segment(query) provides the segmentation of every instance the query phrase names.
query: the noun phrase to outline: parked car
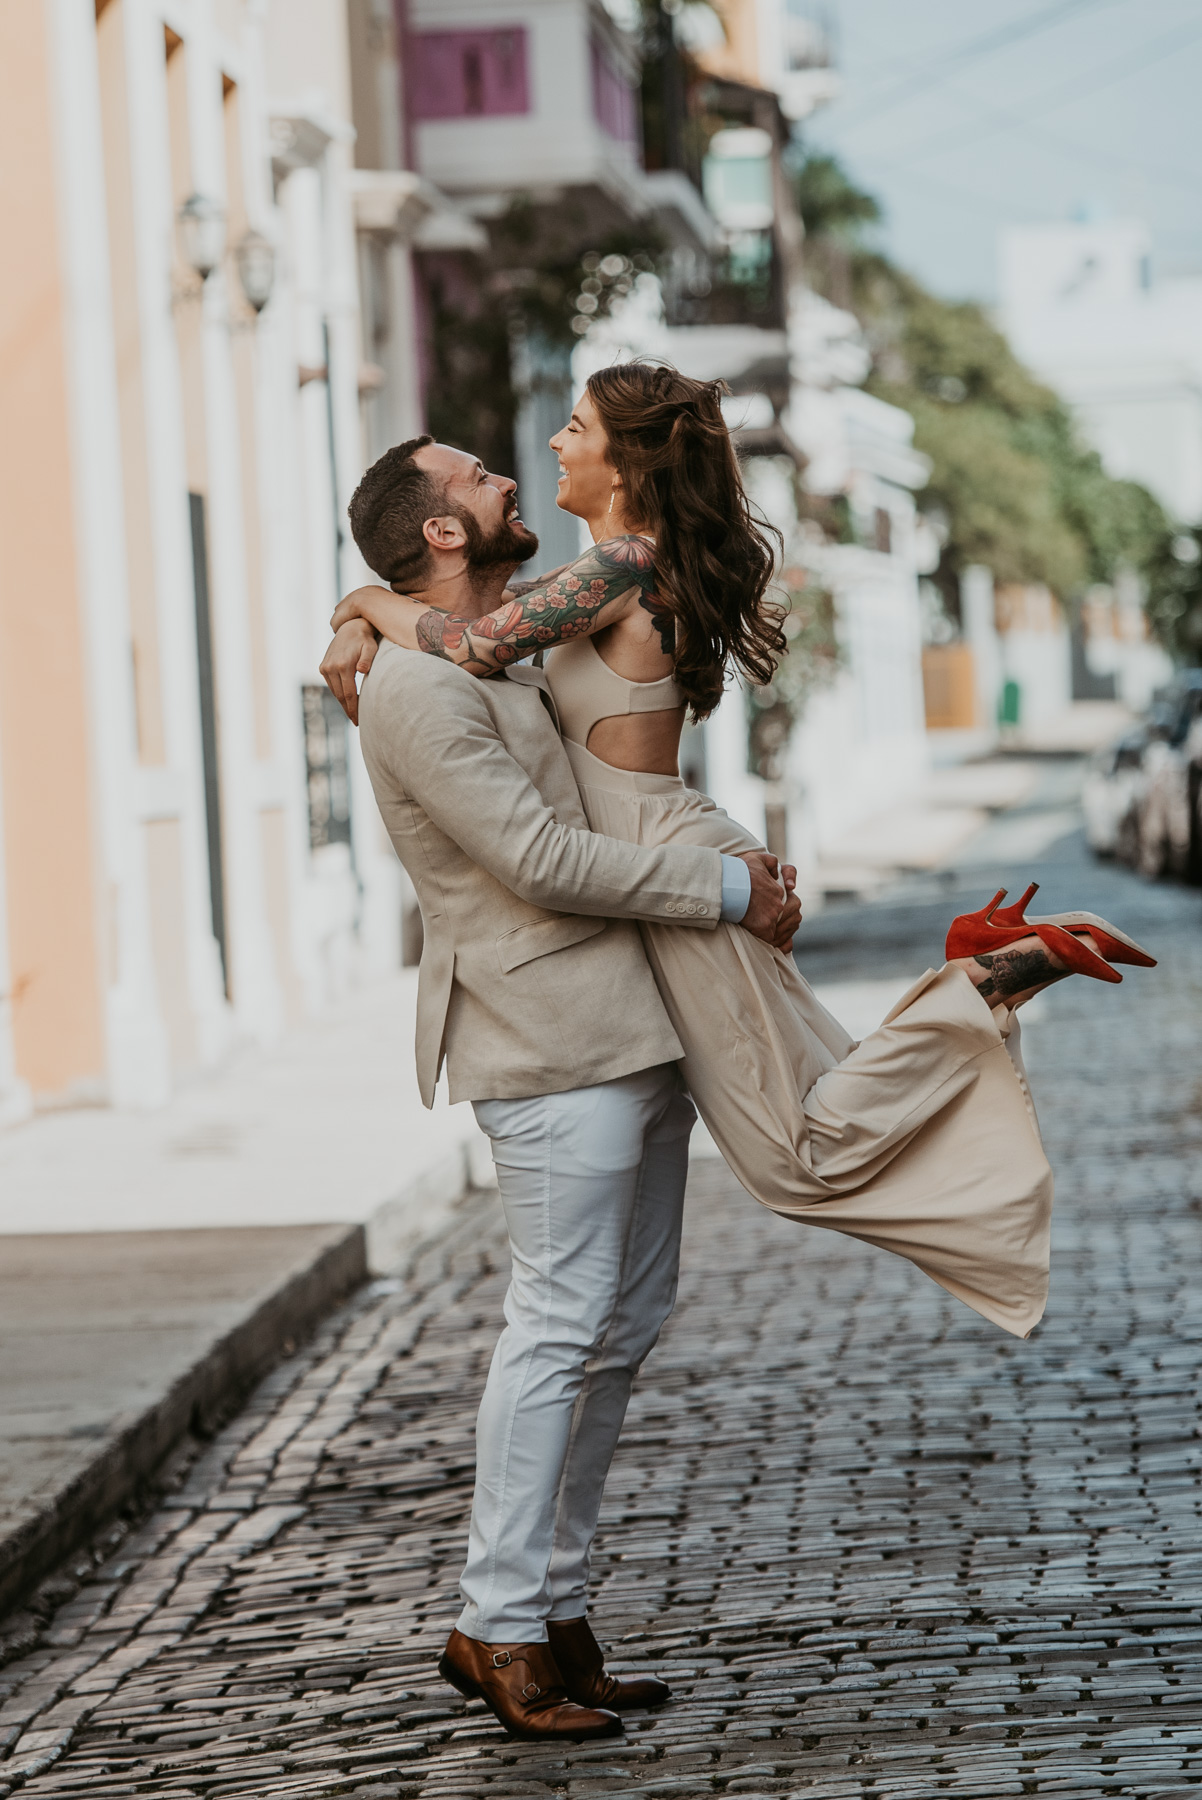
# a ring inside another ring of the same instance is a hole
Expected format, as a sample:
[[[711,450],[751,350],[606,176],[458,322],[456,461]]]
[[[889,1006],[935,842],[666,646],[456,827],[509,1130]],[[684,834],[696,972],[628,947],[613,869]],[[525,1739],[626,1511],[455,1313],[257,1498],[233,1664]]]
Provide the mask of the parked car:
[[[1147,726],[1141,725],[1131,729],[1114,744],[1096,753],[1092,758],[1083,784],[1082,799],[1087,841],[1097,855],[1116,856],[1123,824],[1145,786],[1143,759],[1149,742]]]
[[[1091,761],[1082,796],[1088,842],[1098,855],[1112,855],[1150,879],[1172,876],[1202,885],[1202,668],[1183,671],[1156,698],[1145,721]]]

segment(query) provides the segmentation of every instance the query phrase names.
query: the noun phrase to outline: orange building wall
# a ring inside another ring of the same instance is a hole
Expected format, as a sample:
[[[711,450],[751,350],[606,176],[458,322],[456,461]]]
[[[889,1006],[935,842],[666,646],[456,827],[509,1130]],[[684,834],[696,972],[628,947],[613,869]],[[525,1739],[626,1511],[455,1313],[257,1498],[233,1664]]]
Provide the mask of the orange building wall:
[[[725,27],[725,41],[700,53],[697,60],[713,74],[759,86],[759,50],[755,0],[724,0],[716,9]]]
[[[15,1044],[18,1072],[40,1095],[90,1088],[104,1079],[103,975],[100,961],[89,783],[88,712],[74,529],[63,283],[60,265],[47,25],[43,0],[23,0],[5,11],[5,50],[0,69],[0,241],[11,247],[0,289],[0,633],[0,743]]]
[[[143,370],[137,286],[124,33],[124,0],[107,0],[97,25],[99,78],[106,182],[106,198],[121,441],[122,476],[139,758],[147,764],[163,764],[166,758],[160,674]]]
[[[922,652],[922,670],[925,704],[925,723],[929,730],[971,730],[984,721],[978,721],[974,658],[971,646],[963,642],[943,645],[927,645]]]

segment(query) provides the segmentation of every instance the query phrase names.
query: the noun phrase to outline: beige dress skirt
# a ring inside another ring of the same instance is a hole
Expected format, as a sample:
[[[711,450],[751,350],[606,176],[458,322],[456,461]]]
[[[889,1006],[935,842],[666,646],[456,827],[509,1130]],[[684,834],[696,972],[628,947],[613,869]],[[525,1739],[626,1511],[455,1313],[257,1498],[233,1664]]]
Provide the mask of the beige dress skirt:
[[[1004,1007],[989,1009],[961,969],[928,971],[859,1045],[819,1002],[791,959],[736,926],[721,924],[712,932],[648,923],[640,927],[658,988],[685,1051],[683,1071],[698,1111],[734,1175],[758,1202],[790,1219],[843,1232],[907,1258],[965,1304],[1014,1335],[1025,1338],[1042,1316],[1047,1297],[1052,1180],[1021,1061],[1017,1016]],[[565,739],[591,828],[643,846],[686,841],[733,854],[762,846],[708,798],[686,788],[681,778],[618,770]]]

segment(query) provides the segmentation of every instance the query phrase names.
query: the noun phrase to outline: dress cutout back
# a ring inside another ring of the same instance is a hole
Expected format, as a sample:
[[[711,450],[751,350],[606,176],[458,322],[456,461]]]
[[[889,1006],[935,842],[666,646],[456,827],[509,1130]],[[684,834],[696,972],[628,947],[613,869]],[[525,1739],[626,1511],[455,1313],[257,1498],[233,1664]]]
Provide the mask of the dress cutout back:
[[[604,660],[590,636],[580,636],[557,646],[546,659],[545,671],[564,737],[584,748],[594,725],[609,717],[673,710],[685,705],[685,698],[673,675],[649,682],[635,682],[616,673]]]

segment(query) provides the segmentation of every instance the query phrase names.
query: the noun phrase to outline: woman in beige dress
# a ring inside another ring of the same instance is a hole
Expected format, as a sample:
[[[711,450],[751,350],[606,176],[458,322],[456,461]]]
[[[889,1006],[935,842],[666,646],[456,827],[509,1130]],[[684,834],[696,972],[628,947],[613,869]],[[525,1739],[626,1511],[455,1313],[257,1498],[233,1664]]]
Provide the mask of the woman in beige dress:
[[[839,1230],[907,1257],[943,1287],[1007,1331],[1025,1337],[1042,1316],[1047,1292],[1052,1181],[1018,1049],[1018,1007],[1071,970],[1119,980],[1106,960],[1151,961],[1127,939],[1089,914],[1026,922],[1019,904],[991,925],[989,910],[954,925],[945,967],[924,975],[859,1045],[817,999],[789,956],[728,923],[704,933],[650,923],[640,927],[659,989],[686,1054],[682,1070],[701,1117],[738,1180],[763,1205],[793,1220]],[[750,511],[719,405],[720,384],[694,382],[667,368],[635,362],[595,374],[568,424],[550,443],[561,459],[558,505],[588,522],[595,547],[554,575],[509,591],[497,611],[462,619],[379,587],[360,589],[338,608],[336,625],[358,613],[393,642],[450,658],[482,677],[531,652],[548,651],[545,674],[591,827],[640,845],[684,841],[736,854],[762,845],[706,797],[684,787],[676,757],[687,709],[701,719],[719,702],[729,666],[763,684],[785,646],[778,609],[768,598],[773,548]]]

